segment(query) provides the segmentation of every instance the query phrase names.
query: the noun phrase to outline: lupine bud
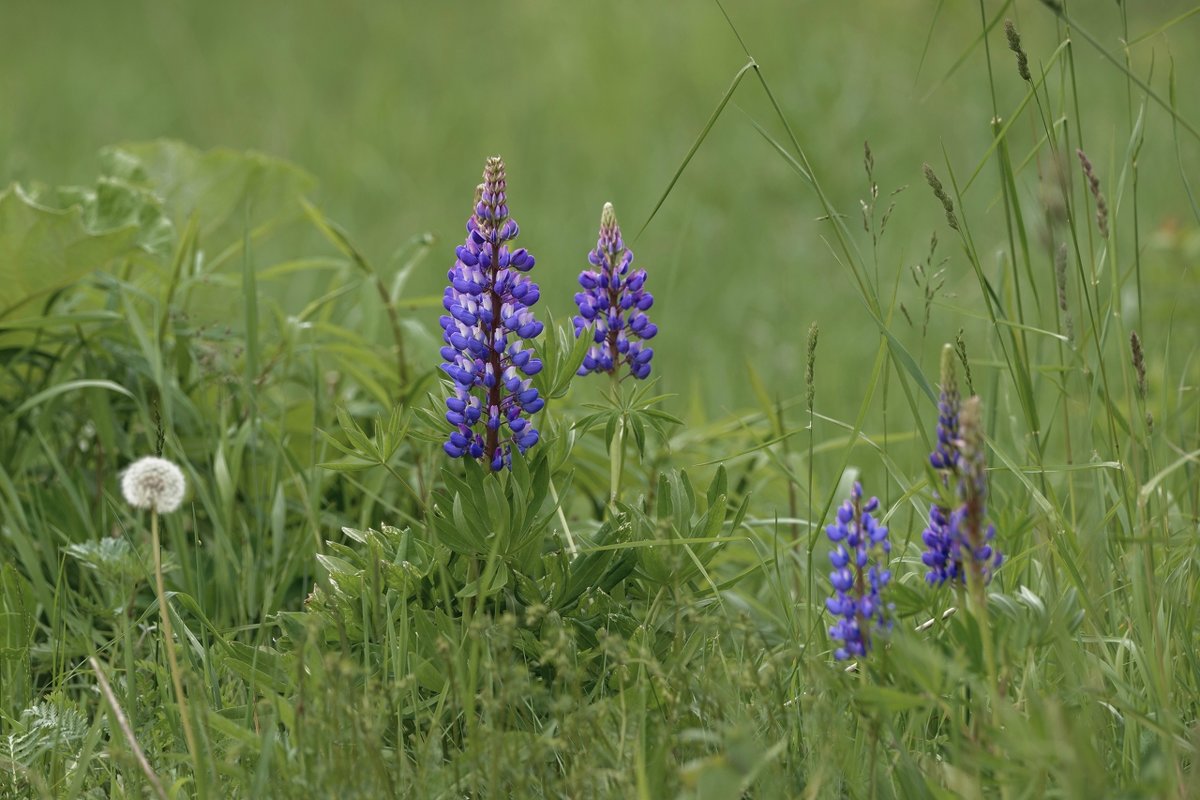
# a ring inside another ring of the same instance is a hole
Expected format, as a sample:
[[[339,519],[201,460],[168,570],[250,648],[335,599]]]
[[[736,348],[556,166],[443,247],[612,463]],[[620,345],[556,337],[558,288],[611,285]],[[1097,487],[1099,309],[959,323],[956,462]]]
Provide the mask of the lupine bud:
[[[477,187],[473,214],[468,221],[466,242],[458,247],[442,302],[447,313],[440,318],[445,345],[441,351],[444,362],[441,366],[453,382],[453,393],[446,401],[446,418],[455,428],[443,448],[452,457],[468,457],[484,461],[494,472],[510,465],[513,444],[521,454],[538,442],[539,432],[524,417],[540,411],[545,404],[528,378],[541,370],[542,363],[524,341],[538,337],[544,328],[529,309],[539,300],[539,289],[526,274],[534,265],[536,259],[525,249],[510,250],[508,243],[519,235],[519,225],[508,216],[505,169],[500,157],[492,157],[485,164],[484,183]]]
[[[879,525],[872,515],[880,505],[875,497],[863,504],[861,483],[855,482],[850,498],[836,511],[835,522],[826,527],[827,536],[835,545],[830,554],[831,569],[830,580],[835,594],[826,601],[827,608],[838,619],[829,629],[829,636],[841,643],[834,651],[835,658],[839,660],[865,656],[870,649],[873,632],[890,628],[887,612],[891,608],[883,603],[881,592],[891,579],[891,573],[886,568],[886,555],[891,552],[887,528]]]
[[[591,372],[616,373],[624,363],[635,378],[644,380],[650,373],[653,350],[644,343],[656,335],[657,329],[645,313],[653,304],[653,296],[644,289],[646,274],[644,270],[630,271],[633,253],[625,247],[612,204],[606,203],[603,209],[597,247],[589,253],[588,260],[595,268],[580,273],[579,282],[584,291],[574,295],[580,314],[574,318],[575,334],[577,338],[592,324],[594,343],[588,351],[577,374],[585,375]]]

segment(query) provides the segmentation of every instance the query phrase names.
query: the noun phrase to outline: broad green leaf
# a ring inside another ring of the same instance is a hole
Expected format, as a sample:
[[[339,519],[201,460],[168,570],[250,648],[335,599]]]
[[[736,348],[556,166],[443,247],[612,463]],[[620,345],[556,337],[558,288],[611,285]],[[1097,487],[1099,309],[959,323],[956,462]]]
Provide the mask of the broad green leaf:
[[[158,140],[148,142],[124,144],[101,153],[110,173],[137,185],[144,185],[162,197],[167,214],[176,222],[195,216],[199,223],[201,240],[209,249],[239,243],[244,236],[267,224],[286,218],[296,219],[303,213],[301,197],[315,185],[311,176],[291,164],[259,153],[220,149],[203,151],[178,141]]]
[[[87,226],[83,208],[79,206],[57,209],[39,205],[19,187],[14,185],[0,193],[0,284],[3,288],[3,298],[0,302],[0,319],[35,298],[67,286],[114,259],[133,251],[139,229],[133,223],[115,229],[95,230]]]

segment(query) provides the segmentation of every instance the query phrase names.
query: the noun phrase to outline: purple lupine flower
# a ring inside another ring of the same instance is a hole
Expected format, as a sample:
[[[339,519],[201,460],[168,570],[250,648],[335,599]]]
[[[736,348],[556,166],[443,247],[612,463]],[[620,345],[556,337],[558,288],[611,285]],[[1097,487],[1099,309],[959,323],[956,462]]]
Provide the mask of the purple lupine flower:
[[[921,536],[926,548],[921,560],[930,569],[926,574],[926,581],[935,586],[940,586],[947,582],[965,582],[961,550],[952,523],[955,513],[942,506],[936,499],[930,508],[928,525]]]
[[[941,487],[935,485],[929,515],[929,523],[922,536],[926,549],[922,559],[929,570],[925,576],[929,583],[939,586],[946,582],[963,579],[961,553],[951,532],[950,477],[957,476],[961,459],[959,447],[959,428],[960,400],[955,371],[953,348],[947,343],[943,348],[941,359],[941,388],[938,405],[937,443],[929,458],[931,466],[940,473]]]
[[[921,560],[930,568],[926,578],[932,585],[940,586],[948,582],[960,586],[967,585],[969,571],[976,575],[981,586],[990,582],[993,572],[1003,563],[1003,556],[992,544],[996,532],[994,525],[985,524],[987,485],[980,398],[972,397],[964,406],[960,417],[961,437],[957,443],[960,456],[957,462],[959,504],[952,510],[942,505],[936,490],[928,525],[922,537],[927,548]]]
[[[887,528],[879,525],[873,516],[880,503],[874,496],[864,504],[861,483],[855,482],[849,499],[837,510],[835,522],[826,527],[827,536],[836,545],[830,554],[832,569],[830,578],[835,594],[826,601],[827,609],[838,618],[829,629],[829,635],[842,643],[833,653],[838,660],[865,656],[870,649],[873,631],[886,630],[891,626],[886,613],[890,607],[884,604],[880,594],[890,580],[892,574],[886,569],[885,558],[890,551]]]
[[[494,472],[511,465],[512,444],[522,453],[538,442],[539,434],[527,417],[542,409],[544,401],[528,379],[544,366],[525,341],[537,337],[544,330],[530,309],[539,299],[539,288],[526,274],[536,261],[525,248],[512,250],[508,245],[519,233],[517,222],[509,217],[504,164],[498,156],[486,161],[483,183],[477,188],[473,213],[466,226],[468,234],[464,244],[456,248],[456,258],[442,302],[447,314],[440,317],[444,342],[441,368],[453,381],[453,393],[446,401],[446,418],[455,428],[443,448],[450,457],[468,457],[484,460]]]
[[[634,378],[643,379],[650,375],[653,350],[643,343],[656,335],[657,329],[644,312],[653,304],[653,296],[644,289],[647,273],[642,269],[630,271],[633,253],[625,247],[612,204],[607,202],[603,209],[597,247],[589,253],[588,260],[596,268],[580,273],[579,282],[584,290],[574,295],[580,314],[574,317],[575,334],[578,339],[589,325],[594,325],[593,334],[595,344],[587,352],[577,374],[585,375],[591,372],[606,372],[614,375],[624,363]]]

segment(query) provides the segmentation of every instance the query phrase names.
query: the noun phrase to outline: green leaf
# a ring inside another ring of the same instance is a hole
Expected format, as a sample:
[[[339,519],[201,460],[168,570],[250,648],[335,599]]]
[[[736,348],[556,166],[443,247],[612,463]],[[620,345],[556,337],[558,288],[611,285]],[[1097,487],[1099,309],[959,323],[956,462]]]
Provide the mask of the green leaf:
[[[116,258],[129,253],[135,248],[138,230],[134,223],[111,229],[92,229],[87,226],[83,207],[78,205],[57,209],[39,205],[19,187],[14,185],[0,193],[0,284],[3,288],[3,298],[0,302],[0,318],[33,299],[69,285]]]
[[[255,648],[236,641],[228,641],[221,661],[226,667],[258,689],[267,689],[282,695],[292,691],[291,670],[287,667],[285,654],[262,647]]]
[[[243,236],[256,231],[262,226],[287,218],[298,218],[302,212],[301,197],[316,185],[311,176],[291,164],[259,153],[220,149],[203,151],[178,141],[158,140],[148,142],[124,144],[101,152],[110,174],[149,188],[162,197],[167,214],[177,222],[195,215],[200,227],[200,239],[211,247],[240,246]]]
[[[12,564],[5,563],[0,570],[0,657],[20,656],[28,652],[31,645],[35,626],[34,616],[36,608],[32,590],[27,581],[20,575]]]
[[[893,714],[925,707],[931,705],[931,699],[881,686],[867,684],[856,689],[856,695],[858,700],[866,705],[874,707],[886,713]]]
[[[708,502],[708,506],[711,507],[716,503],[718,498],[722,498],[722,503],[724,503],[724,498],[727,494],[728,490],[727,486],[728,482],[726,468],[723,465],[719,466],[715,475],[707,490],[706,497]]]
[[[11,416],[15,417],[32,408],[56,396],[81,389],[94,388],[104,389],[122,394],[132,399],[134,395],[127,389],[109,380],[87,379],[66,382],[51,387],[30,397],[15,410]]]

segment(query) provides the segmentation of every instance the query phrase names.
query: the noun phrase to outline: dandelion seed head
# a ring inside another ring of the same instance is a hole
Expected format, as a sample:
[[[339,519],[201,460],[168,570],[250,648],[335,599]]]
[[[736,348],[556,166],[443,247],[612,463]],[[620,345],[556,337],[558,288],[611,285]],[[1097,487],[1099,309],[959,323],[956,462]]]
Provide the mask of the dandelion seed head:
[[[121,488],[126,501],[135,508],[144,509],[151,509],[159,513],[169,513],[178,509],[182,502],[186,491],[186,479],[180,467],[168,460],[157,457],[144,457],[131,464],[121,476]]]

